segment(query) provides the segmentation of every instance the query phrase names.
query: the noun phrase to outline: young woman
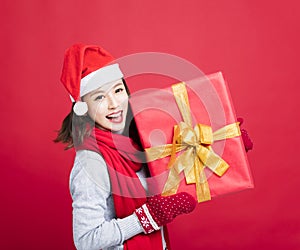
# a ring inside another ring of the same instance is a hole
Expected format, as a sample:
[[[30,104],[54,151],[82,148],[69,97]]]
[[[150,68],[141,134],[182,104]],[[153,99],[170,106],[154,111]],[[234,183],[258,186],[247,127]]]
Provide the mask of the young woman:
[[[132,117],[128,101],[128,91],[121,71],[111,55],[101,47],[92,45],[76,44],[66,50],[61,80],[69,93],[74,103],[70,113],[65,119],[55,141],[67,143],[67,148],[75,147],[76,153],[75,161],[70,176],[70,189],[73,201],[73,230],[74,242],[77,249],[127,249],[132,250],[145,249],[167,249],[167,236],[162,227],[172,221],[176,216],[193,211],[196,205],[195,199],[187,193],[179,193],[173,196],[165,197],[158,195],[148,197],[149,187],[147,183],[147,168],[142,164],[141,153],[135,131],[134,122],[129,126]]]

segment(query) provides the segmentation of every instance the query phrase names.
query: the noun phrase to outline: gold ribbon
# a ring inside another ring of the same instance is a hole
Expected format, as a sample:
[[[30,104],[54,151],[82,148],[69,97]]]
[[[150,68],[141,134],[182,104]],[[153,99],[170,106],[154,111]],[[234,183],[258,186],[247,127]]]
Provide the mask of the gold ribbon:
[[[146,151],[148,161],[152,161],[169,156],[171,155],[168,167],[170,169],[168,178],[162,193],[164,195],[170,195],[176,193],[180,183],[180,174],[183,170],[187,185],[188,184],[195,184],[198,202],[206,201],[211,199],[209,187],[204,170],[206,166],[219,176],[223,175],[230,166],[219,156],[215,153],[211,147],[214,141],[222,140],[235,137],[240,135],[239,123],[233,123],[225,126],[218,130],[213,132],[211,127],[207,125],[198,124],[192,129],[192,121],[190,109],[186,87],[184,82],[172,86],[174,96],[182,117],[184,121],[174,126],[174,132],[172,144],[168,144],[147,148]],[[180,153],[176,158],[176,153],[180,152]]]

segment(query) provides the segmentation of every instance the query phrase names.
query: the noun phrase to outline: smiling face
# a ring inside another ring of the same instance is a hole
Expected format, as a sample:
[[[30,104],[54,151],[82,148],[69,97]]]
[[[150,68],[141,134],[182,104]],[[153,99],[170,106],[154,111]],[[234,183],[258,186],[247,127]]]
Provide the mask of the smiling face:
[[[107,130],[116,133],[122,133],[125,127],[127,111],[128,111],[128,96],[123,82],[121,78],[120,80],[109,83],[87,94],[82,98],[84,102],[86,102],[88,106],[88,114],[103,130]]]

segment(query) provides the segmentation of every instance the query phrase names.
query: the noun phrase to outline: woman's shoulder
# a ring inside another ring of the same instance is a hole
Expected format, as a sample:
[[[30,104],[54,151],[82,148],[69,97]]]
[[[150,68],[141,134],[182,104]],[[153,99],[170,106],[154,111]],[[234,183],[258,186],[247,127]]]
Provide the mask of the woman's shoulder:
[[[105,191],[110,191],[111,187],[110,186],[109,174],[108,173],[107,166],[103,157],[98,153],[93,151],[87,150],[78,150],[76,154],[74,162],[73,167],[70,174],[70,186],[72,186],[74,182],[91,182],[101,188],[107,190]]]
[[[83,164],[85,164],[90,161],[97,161],[102,163],[106,165],[106,164],[103,157],[100,153],[94,151],[88,150],[78,150],[80,151],[76,151],[75,162],[73,163],[80,162]]]

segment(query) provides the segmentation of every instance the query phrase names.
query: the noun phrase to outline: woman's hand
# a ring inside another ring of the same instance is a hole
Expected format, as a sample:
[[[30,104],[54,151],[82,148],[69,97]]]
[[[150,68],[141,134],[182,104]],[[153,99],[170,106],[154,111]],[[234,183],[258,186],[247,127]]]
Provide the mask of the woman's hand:
[[[185,213],[186,214],[192,212],[195,208],[197,203],[195,199],[189,194],[184,192],[173,195],[164,197],[160,195],[153,196],[148,198],[147,202],[141,207],[135,210],[135,214],[136,214],[146,234],[154,231],[155,230],[159,230],[161,226],[165,225],[173,220],[177,216]]]
[[[243,129],[239,129],[241,130],[241,134],[245,148],[246,152],[247,152],[253,148],[253,143],[248,134],[247,130]],[[240,126],[241,126],[243,122],[243,118],[237,118],[237,122],[238,121]]]

